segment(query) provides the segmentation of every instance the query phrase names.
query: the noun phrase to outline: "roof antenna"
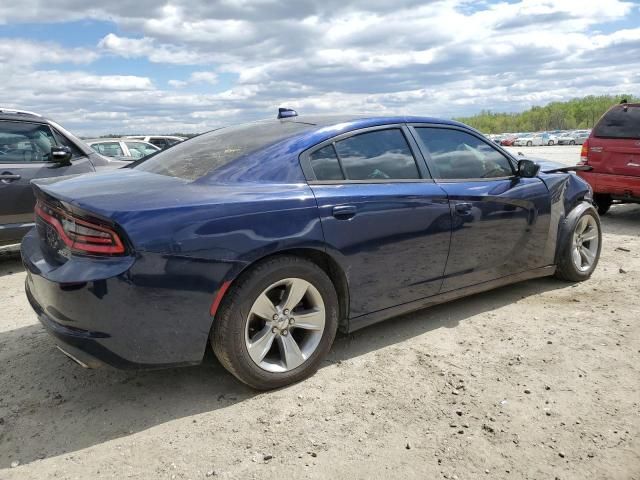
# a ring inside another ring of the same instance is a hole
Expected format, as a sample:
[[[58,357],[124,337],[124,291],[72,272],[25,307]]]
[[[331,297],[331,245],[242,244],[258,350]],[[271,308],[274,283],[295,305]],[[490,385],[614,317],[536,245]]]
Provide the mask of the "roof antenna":
[[[624,112],[627,112],[628,110],[627,99],[625,98],[623,98],[620,103],[620,104],[624,106],[622,107]]]
[[[288,108],[284,108],[280,107],[278,111],[278,115],[277,118],[280,119],[299,116],[298,115],[298,113],[293,109]]]

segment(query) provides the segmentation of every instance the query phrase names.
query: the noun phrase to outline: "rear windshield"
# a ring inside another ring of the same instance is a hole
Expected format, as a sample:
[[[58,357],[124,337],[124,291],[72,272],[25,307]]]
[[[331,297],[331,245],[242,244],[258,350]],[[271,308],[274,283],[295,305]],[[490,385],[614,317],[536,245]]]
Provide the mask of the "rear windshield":
[[[640,106],[630,106],[618,105],[607,112],[594,128],[594,136],[606,138],[640,138]]]
[[[311,128],[315,126],[305,123],[274,120],[266,120],[218,129],[201,135],[175,145],[132,167],[140,170],[163,175],[182,178],[188,180],[196,180],[219,169],[241,157]]]

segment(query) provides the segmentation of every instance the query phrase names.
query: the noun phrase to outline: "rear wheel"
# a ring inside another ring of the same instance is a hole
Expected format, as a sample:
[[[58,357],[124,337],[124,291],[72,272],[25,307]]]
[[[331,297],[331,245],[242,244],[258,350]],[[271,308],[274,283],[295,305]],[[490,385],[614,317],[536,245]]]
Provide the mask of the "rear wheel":
[[[596,204],[598,211],[599,215],[603,215],[607,213],[611,206],[613,202],[613,200],[610,195],[604,194],[594,194],[594,200]]]
[[[240,277],[226,296],[217,313],[211,339],[213,349],[220,362],[237,378],[251,387],[262,390],[276,388],[302,380],[315,372],[328,352],[335,337],[338,323],[338,303],[335,288],[325,272],[313,263],[299,257],[283,256],[270,259],[258,265]]]
[[[532,145],[532,141],[527,141],[526,146],[531,147]]]
[[[553,140],[549,140],[548,142],[548,146],[552,146],[554,145],[554,141]]]
[[[564,280],[573,281],[583,281],[589,278],[595,269],[599,259],[601,248],[601,231],[599,218],[594,209],[590,208],[580,216],[575,224],[573,231],[565,240],[565,245],[560,246],[562,249],[556,272],[556,277]]]
[[[569,145],[575,145],[576,143],[574,140],[570,140],[569,143]]]

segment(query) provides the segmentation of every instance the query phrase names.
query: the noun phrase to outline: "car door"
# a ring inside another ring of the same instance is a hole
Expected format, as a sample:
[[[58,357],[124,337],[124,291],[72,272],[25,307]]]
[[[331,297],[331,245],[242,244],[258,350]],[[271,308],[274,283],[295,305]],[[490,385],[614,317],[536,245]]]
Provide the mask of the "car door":
[[[404,125],[393,125],[350,132],[323,143],[304,153],[301,157],[303,168],[318,203],[320,219],[328,248],[347,276],[350,288],[350,313],[352,318],[439,293],[448,252],[451,229],[451,218],[446,194],[430,177],[414,141]]]
[[[50,161],[51,146],[61,145],[48,125],[21,121],[0,121],[0,245],[18,243],[22,237],[34,224],[33,212],[35,200],[29,180],[37,178],[60,176],[93,171],[93,167],[86,156],[80,156],[81,152],[77,148],[73,148],[74,155],[70,166],[64,166]]]
[[[545,255],[554,246],[549,244],[550,206],[550,196],[546,185],[538,178],[523,178],[516,175],[513,163],[505,153],[469,130],[453,127],[415,125],[411,128],[436,182],[448,194],[452,219],[451,245],[441,292],[450,291],[539,267],[545,266]]]

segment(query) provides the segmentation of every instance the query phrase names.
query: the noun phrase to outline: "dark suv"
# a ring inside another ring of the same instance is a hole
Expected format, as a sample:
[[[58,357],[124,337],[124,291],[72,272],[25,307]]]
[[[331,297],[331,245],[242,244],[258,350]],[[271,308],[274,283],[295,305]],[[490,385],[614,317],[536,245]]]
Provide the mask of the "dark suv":
[[[593,166],[591,171],[577,172],[581,177],[589,182],[594,192],[594,199],[601,215],[606,213],[614,201],[621,203],[640,203],[640,104],[623,103],[611,107],[600,119],[583,145],[579,164]]]
[[[73,175],[120,167],[130,163],[110,160],[100,155],[56,123],[37,114],[19,110],[0,108],[0,254],[7,251],[18,245],[24,235],[34,224],[34,210],[35,200],[29,180],[37,178]]]

